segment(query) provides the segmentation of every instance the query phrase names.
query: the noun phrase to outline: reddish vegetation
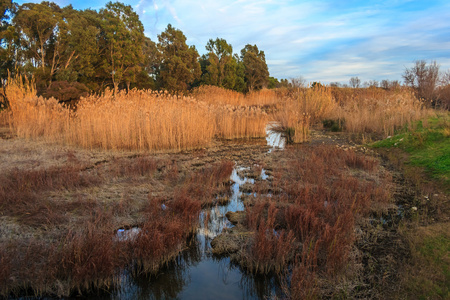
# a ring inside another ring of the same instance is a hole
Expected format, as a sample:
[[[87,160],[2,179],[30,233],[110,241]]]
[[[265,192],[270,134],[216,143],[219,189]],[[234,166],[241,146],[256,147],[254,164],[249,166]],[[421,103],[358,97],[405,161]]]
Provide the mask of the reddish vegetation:
[[[0,183],[0,204],[4,215],[15,218],[22,225],[46,228],[45,239],[35,237],[17,238],[7,243],[0,243],[0,292],[2,296],[32,291],[37,295],[48,295],[67,296],[110,287],[119,284],[121,270],[128,268],[135,273],[154,273],[165,263],[173,259],[184,249],[188,238],[196,228],[202,206],[210,195],[212,198],[229,179],[234,164],[226,161],[205,168],[193,173],[192,177],[179,179],[177,163],[157,160],[150,157],[138,157],[130,160],[122,159],[113,162],[114,167],[106,167],[110,176],[133,178],[140,176],[152,177],[159,168],[162,174],[161,178],[175,187],[175,191],[163,198],[149,196],[147,204],[140,211],[142,222],[139,233],[133,238],[120,240],[116,237],[114,221],[116,216],[129,212],[133,202],[126,199],[112,206],[105,206],[102,202],[79,197],[70,201],[59,199],[47,198],[45,193],[60,190],[71,191],[101,183],[109,178],[94,176],[98,172],[97,168],[82,168],[74,162],[65,167],[26,171],[16,169],[2,176]],[[68,214],[74,210],[79,212],[70,216],[68,221]],[[204,192],[196,195],[200,185]],[[83,225],[75,228],[72,223]]]
[[[273,185],[279,187],[283,192],[272,196],[269,200],[262,198],[255,201],[254,205],[247,209],[246,222],[248,227],[256,230],[253,243],[246,255],[247,266],[262,272],[274,271],[278,272],[286,268],[289,263],[294,263],[291,284],[291,296],[296,299],[312,297],[316,292],[314,273],[334,275],[342,270],[348,263],[348,256],[354,241],[354,228],[356,220],[369,212],[372,203],[386,203],[390,197],[384,177],[379,174],[372,175],[380,180],[379,184],[356,177],[352,173],[358,173],[355,168],[371,174],[379,171],[377,162],[352,151],[347,151],[327,146],[311,148],[304,148],[300,151],[289,153],[291,159],[275,178]],[[294,262],[292,251],[296,253],[297,257]]]
[[[184,188],[180,192],[194,198],[202,200],[202,205],[211,205],[218,194],[229,192],[223,188],[228,186],[230,176],[234,167],[234,163],[230,161],[224,161],[193,173],[190,176],[186,181]]]
[[[286,230],[275,231],[275,221],[278,210],[273,202],[269,206],[268,211],[267,220],[260,220],[254,239],[253,245],[251,247],[250,253],[254,253],[248,258],[247,267],[254,269],[258,272],[266,274],[272,271],[279,273],[284,269],[287,264],[293,258],[294,242],[295,240],[293,231],[284,231]]]

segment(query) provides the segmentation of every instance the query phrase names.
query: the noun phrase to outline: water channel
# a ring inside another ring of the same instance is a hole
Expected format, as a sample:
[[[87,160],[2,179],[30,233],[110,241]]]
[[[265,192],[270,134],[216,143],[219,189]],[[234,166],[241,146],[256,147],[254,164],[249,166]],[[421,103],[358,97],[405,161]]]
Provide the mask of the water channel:
[[[189,248],[178,256],[176,260],[160,270],[156,276],[143,276],[137,278],[123,274],[121,287],[106,298],[111,299],[253,299],[262,299],[271,298],[280,293],[280,287],[275,278],[250,274],[231,263],[229,258],[214,257],[211,251],[211,242],[224,228],[233,226],[224,215],[229,211],[236,211],[245,210],[241,197],[240,186],[246,184],[254,184],[254,180],[243,176],[247,167],[235,165],[230,178],[232,182],[230,200],[228,204],[205,209],[201,213],[197,233]],[[269,124],[266,129],[267,135],[266,140],[270,148],[268,152],[284,148],[285,141],[281,134],[273,130],[273,124]],[[130,238],[137,234],[139,229],[135,228],[128,231],[121,231],[117,234],[119,239]],[[261,180],[269,179],[263,168],[260,175]],[[209,220],[205,223],[205,218],[209,215]]]

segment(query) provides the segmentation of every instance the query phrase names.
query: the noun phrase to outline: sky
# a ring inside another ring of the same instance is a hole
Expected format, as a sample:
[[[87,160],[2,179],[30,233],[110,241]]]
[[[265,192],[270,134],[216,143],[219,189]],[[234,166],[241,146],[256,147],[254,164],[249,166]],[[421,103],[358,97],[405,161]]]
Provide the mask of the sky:
[[[222,38],[232,45],[234,53],[238,53],[247,44],[257,45],[260,50],[264,51],[270,75],[279,79],[303,77],[307,82],[319,81],[323,83],[339,82],[348,83],[350,78],[358,76],[362,82],[372,80],[401,80],[404,69],[413,66],[415,60],[437,61],[442,71],[450,70],[450,1],[444,0],[411,1],[407,0],[352,1],[342,0],[338,1],[256,0],[124,0],[120,2],[130,5],[139,15],[147,36],[156,42],[158,34],[164,31],[169,24],[182,31],[187,38],[187,45],[195,45],[200,55],[207,53],[205,47],[209,39]],[[102,9],[109,0],[53,0],[62,7],[71,4],[76,9]],[[14,0],[19,4],[42,1],[29,1]]]

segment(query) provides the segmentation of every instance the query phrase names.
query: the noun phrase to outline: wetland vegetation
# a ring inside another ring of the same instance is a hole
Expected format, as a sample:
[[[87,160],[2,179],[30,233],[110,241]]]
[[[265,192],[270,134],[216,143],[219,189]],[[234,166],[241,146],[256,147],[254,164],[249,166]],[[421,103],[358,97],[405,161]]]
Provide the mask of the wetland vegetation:
[[[155,43],[144,36],[141,22],[130,6],[110,2],[102,11],[81,11],[47,2],[19,6],[8,0],[2,7],[1,39],[0,147],[0,297],[7,299],[24,298],[187,299],[265,299],[370,298],[445,299],[449,297],[449,198],[450,154],[449,73],[437,85],[437,64],[419,61],[404,73],[405,85],[388,81],[360,87],[358,78],[350,78],[351,87],[313,83],[307,86],[298,81],[270,78],[264,54],[256,45],[246,45],[238,56],[224,39],[209,40],[206,54],[200,58],[195,48],[186,44],[185,34],[169,25]],[[43,30],[35,22],[51,15]],[[111,24],[119,24],[120,31],[111,30]]]

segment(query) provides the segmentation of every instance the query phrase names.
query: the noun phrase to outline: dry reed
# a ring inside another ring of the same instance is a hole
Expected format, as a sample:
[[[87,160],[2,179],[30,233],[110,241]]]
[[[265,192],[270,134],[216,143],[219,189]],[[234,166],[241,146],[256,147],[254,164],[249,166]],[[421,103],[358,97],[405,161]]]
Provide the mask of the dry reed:
[[[406,88],[401,88],[389,91],[375,88],[363,89],[343,89],[333,90],[334,97],[339,105],[333,112],[331,117],[335,119],[345,120],[345,130],[352,133],[372,133],[377,134],[384,138],[388,136],[394,135],[395,131],[418,120],[422,120],[434,113],[430,110],[425,108],[422,103],[414,95],[412,91]]]
[[[10,123],[12,128],[20,137],[31,138],[41,137],[48,141],[78,145],[86,148],[121,149],[145,151],[170,150],[180,150],[204,147],[208,145],[214,136],[223,138],[264,137],[268,115],[259,107],[215,105],[189,97],[174,96],[164,92],[140,91],[136,90],[114,93],[108,89],[101,95],[93,95],[80,99],[76,112],[64,107],[55,100],[37,97],[33,82],[29,82],[18,76],[14,78],[9,78],[6,93],[11,104],[12,118]],[[269,99],[269,92],[260,92],[254,99]],[[198,96],[203,100],[207,98]]]
[[[280,97],[278,92],[274,90],[264,89],[246,94],[241,93],[223,88],[215,86],[204,85],[199,87],[192,91],[192,96],[197,99],[206,103],[210,104],[215,105],[244,106],[270,106],[275,104],[279,102]]]
[[[332,110],[336,108],[336,104],[333,100],[330,88],[322,86],[316,86],[318,87],[292,89],[286,96],[284,100],[279,102],[279,107],[278,111],[275,115],[275,119],[279,124],[281,128],[287,134],[289,142],[300,143],[309,140],[310,126],[315,124],[320,121],[329,116]]]

